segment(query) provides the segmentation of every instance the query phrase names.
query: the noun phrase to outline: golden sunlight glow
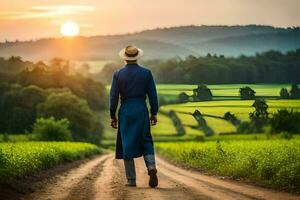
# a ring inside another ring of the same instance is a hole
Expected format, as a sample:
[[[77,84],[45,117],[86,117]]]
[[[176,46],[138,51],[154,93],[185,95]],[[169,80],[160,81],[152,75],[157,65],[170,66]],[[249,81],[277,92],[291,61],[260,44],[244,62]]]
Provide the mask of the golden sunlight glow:
[[[61,25],[61,34],[64,36],[72,37],[73,36],[77,36],[79,34],[80,30],[79,26],[76,23],[72,22],[67,22]]]

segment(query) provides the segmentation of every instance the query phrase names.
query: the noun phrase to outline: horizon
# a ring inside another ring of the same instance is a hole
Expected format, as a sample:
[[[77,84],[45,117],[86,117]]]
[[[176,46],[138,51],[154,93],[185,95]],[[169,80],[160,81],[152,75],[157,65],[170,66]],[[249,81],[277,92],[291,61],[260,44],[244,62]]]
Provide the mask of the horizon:
[[[0,11],[0,41],[12,41],[19,40],[23,41],[36,40],[43,38],[61,38],[60,27],[68,21],[74,21],[76,25],[80,28],[79,36],[96,36],[119,35],[130,34],[147,30],[194,25],[199,26],[217,26],[252,25],[256,24],[283,28],[300,26],[300,14],[297,9],[300,7],[300,2],[296,0],[290,0],[286,1],[278,0],[263,0],[256,2],[249,0],[240,1],[236,0],[214,0],[210,1],[202,0],[178,0],[175,5],[172,1],[160,2],[157,0],[150,2],[142,2],[135,0],[129,0],[126,2],[119,0],[112,2],[102,2],[90,0],[85,1],[57,0],[46,0],[42,2],[38,2],[31,0],[24,2],[17,0],[13,3],[9,2],[3,2]],[[136,19],[132,24],[132,18]]]
[[[176,28],[193,27],[245,27],[249,26],[266,27],[272,27],[276,29],[299,29],[300,25],[298,26],[285,26],[287,27],[281,26],[274,26],[266,24],[246,24],[242,25],[242,24],[225,25],[220,24],[212,25],[208,24],[208,25],[203,24],[199,25],[193,24],[189,24],[185,25],[172,26],[160,27],[156,27],[147,29],[137,30],[132,32],[128,32],[112,34],[108,34],[88,35],[79,35],[71,38],[82,38],[97,37],[124,36],[129,35],[136,34],[148,31],[152,31],[170,29]],[[19,42],[28,42],[51,39],[61,39],[68,38],[68,36],[64,36],[60,36],[35,38],[36,39],[26,39],[22,40],[18,39],[8,40],[1,40],[0,38],[0,43],[2,43],[2,44],[6,42],[12,43]]]

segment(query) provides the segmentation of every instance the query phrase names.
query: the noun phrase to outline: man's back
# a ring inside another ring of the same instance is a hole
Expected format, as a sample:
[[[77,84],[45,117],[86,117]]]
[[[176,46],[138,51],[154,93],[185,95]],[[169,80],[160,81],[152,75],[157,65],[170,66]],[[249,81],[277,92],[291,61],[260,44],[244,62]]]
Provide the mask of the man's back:
[[[117,79],[121,97],[122,99],[131,98],[145,98],[147,93],[152,76],[150,70],[147,69],[142,67],[137,64],[128,64],[123,67],[123,68],[118,71],[117,71],[115,75]]]

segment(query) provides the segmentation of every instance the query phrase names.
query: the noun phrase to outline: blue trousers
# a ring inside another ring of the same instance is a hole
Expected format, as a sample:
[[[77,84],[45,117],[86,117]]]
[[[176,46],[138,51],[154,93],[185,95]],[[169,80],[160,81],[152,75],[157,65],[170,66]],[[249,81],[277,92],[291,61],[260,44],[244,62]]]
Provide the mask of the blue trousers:
[[[124,163],[125,167],[126,177],[128,181],[134,181],[134,183],[136,179],[136,175],[134,159],[124,159]],[[154,154],[148,154],[150,155],[145,155],[144,158],[145,163],[148,170],[155,169],[156,169],[155,158]]]

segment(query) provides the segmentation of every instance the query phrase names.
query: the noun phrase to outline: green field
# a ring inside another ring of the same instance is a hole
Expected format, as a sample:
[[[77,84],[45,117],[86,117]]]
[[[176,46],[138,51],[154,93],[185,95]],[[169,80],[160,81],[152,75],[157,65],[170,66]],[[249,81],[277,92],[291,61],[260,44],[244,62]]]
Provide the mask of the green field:
[[[203,114],[208,114],[223,117],[225,113],[229,111],[236,115],[239,119],[244,120],[249,120],[249,112],[253,112],[254,108],[251,105],[255,102],[252,100],[225,100],[223,101],[217,101],[197,102],[193,102],[182,104],[167,105],[160,108],[163,111],[168,111],[173,110],[179,112],[188,112],[193,113],[197,109]],[[300,100],[266,100],[269,107],[269,111],[271,114],[275,112],[279,109],[283,109],[285,108],[289,109],[300,110]]]
[[[173,110],[177,112],[183,124],[189,126],[193,125],[197,125],[197,121],[188,113],[193,113],[197,108],[202,114],[211,115],[218,117],[223,117],[226,112],[230,112],[236,115],[240,120],[245,121],[249,121],[249,113],[254,111],[252,105],[254,101],[252,100],[224,100],[222,101],[193,102],[181,104],[166,105],[161,107],[160,110],[166,112]],[[236,128],[230,123],[222,119],[215,118],[211,117],[204,117],[207,122],[208,126],[211,127],[216,134],[223,134],[236,132]],[[267,100],[267,104],[269,105],[269,113],[271,114],[275,113],[279,109],[286,109],[300,110],[300,100]]]
[[[28,174],[31,174],[40,170],[50,168],[59,163],[68,161],[72,161],[82,159],[89,156],[100,153],[100,149],[96,146],[91,144],[75,142],[21,142],[17,143],[0,143],[0,182],[9,182],[19,177],[22,177]]]
[[[175,162],[221,175],[236,178],[241,178],[255,182],[257,182],[276,188],[299,191],[300,185],[300,140],[298,139],[288,141],[284,140],[280,140],[236,141],[228,140],[224,142],[178,142],[156,143],[156,149],[158,149],[159,154],[166,158]]]
[[[207,85],[208,88],[210,88],[212,93],[214,97],[214,99],[239,99],[239,89],[242,87],[248,86],[255,90],[257,96],[269,97],[270,98],[279,97],[279,95],[281,88],[287,88],[288,90],[292,87],[291,86],[290,84],[224,84],[220,85]],[[188,94],[188,95],[192,95],[193,91],[193,89],[197,88],[197,85],[193,85],[173,84],[159,84],[158,86],[157,84],[157,89],[160,96],[161,97],[168,99],[176,99],[181,92],[184,92]]]
[[[211,173],[250,181],[274,188],[284,189],[299,192],[300,185],[300,134],[294,134],[291,140],[285,140],[281,134],[263,134],[265,133],[239,134],[236,133],[236,127],[222,118],[226,112],[230,112],[236,115],[241,121],[249,121],[249,113],[254,111],[253,105],[254,100],[239,100],[238,89],[247,85],[208,85],[212,92],[216,101],[196,102],[177,104],[164,105],[160,107],[161,113],[158,114],[158,122],[157,126],[151,128],[154,139],[157,152],[163,157],[179,164],[196,168]],[[257,92],[256,95],[265,98],[269,108],[270,117],[279,109],[292,109],[300,112],[300,100],[279,100],[279,90],[284,87],[290,89],[290,85],[284,84],[269,85],[265,84],[259,84],[255,85],[247,84]],[[181,92],[185,92],[191,95],[193,89],[197,87],[196,85],[167,85],[161,84],[157,86],[159,96],[168,99],[176,99]],[[214,132],[214,136],[205,136],[202,130],[196,129],[198,123],[191,114],[197,109],[203,114],[207,124]],[[171,110],[175,111],[185,130],[186,134],[182,136],[176,135],[176,130],[170,117],[166,114]]]

